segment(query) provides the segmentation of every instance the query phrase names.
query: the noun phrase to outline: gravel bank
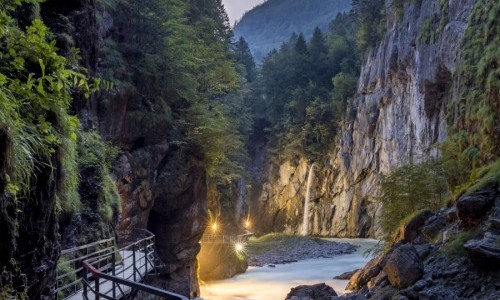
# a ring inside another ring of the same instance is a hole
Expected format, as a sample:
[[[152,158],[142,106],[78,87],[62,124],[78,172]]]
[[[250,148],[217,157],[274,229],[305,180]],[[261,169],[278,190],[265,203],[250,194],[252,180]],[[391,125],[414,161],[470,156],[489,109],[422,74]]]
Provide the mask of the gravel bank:
[[[251,241],[248,246],[248,260],[249,266],[259,266],[280,264],[284,264],[294,262],[301,260],[319,258],[325,258],[332,257],[337,255],[353,253],[359,246],[346,243],[341,243],[309,237],[287,236],[280,236],[272,239],[257,240]]]

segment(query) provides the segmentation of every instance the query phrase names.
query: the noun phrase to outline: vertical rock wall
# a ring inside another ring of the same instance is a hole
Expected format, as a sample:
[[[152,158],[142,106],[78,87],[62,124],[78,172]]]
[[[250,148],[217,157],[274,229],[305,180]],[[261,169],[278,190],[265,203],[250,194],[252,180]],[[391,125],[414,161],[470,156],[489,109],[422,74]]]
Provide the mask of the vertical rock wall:
[[[405,1],[403,17],[397,15],[392,1],[386,1],[388,30],[378,47],[371,51],[362,68],[355,99],[348,110],[346,120],[341,128],[339,141],[328,162],[317,162],[318,167],[313,195],[314,201],[311,220],[314,234],[334,236],[381,236],[381,230],[376,221],[382,209],[377,199],[380,194],[380,180],[382,175],[405,163],[422,161],[438,155],[438,144],[446,138],[446,103],[453,97],[457,97],[453,88],[453,77],[460,63],[460,45],[474,1],[436,0]],[[254,211],[260,211],[274,216],[270,224],[263,224],[262,231],[282,229],[296,233],[301,219],[305,192],[306,166],[309,162],[301,161],[293,171],[283,174],[281,170],[290,169],[289,162],[279,166],[280,176],[269,176],[265,183],[259,196],[253,198]],[[277,167],[269,165],[267,171]]]

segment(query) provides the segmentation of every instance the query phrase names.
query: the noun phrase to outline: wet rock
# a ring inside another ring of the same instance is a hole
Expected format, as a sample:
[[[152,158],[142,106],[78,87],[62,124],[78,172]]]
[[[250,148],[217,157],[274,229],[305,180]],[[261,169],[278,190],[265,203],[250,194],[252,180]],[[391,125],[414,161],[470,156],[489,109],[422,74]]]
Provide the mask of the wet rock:
[[[346,272],[345,272],[339,275],[334,277],[334,279],[344,280],[348,280],[360,269],[357,269],[352,271]]]
[[[483,218],[492,207],[494,203],[497,193],[496,189],[485,189],[469,194],[464,195],[459,198],[456,205],[459,219],[461,220],[466,227],[471,227],[477,225],[479,221]]]
[[[329,300],[333,297],[338,296],[337,295],[333,288],[329,286],[324,283],[313,285],[302,285],[291,289],[290,293],[286,296],[286,300]]]
[[[423,276],[423,265],[415,248],[409,244],[405,244],[396,248],[388,257],[383,270],[387,273],[388,279],[392,286],[399,288],[405,288],[411,285]]]
[[[483,238],[478,240],[471,240],[467,242],[464,246],[468,253],[470,258],[475,264],[481,268],[486,269],[496,269],[500,267],[500,235],[491,233],[492,232],[486,232]]]
[[[368,262],[364,267],[359,270],[351,277],[346,289],[351,290],[359,290],[368,283],[371,279],[379,274],[382,269],[380,265],[382,258],[380,257],[376,257]]]

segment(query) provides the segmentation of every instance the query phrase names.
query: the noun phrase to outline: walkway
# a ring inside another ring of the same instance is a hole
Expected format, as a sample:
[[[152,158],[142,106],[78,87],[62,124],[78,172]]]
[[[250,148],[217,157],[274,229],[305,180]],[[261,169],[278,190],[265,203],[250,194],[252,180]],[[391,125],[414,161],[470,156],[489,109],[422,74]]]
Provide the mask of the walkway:
[[[121,235],[120,240],[122,247],[117,251],[114,238],[109,239],[63,251],[59,263],[58,270],[61,274],[57,274],[56,299],[64,299],[77,300],[86,299],[90,300],[107,299],[120,299],[138,290],[168,299],[187,300],[186,297],[147,285],[144,281],[149,273],[156,273],[156,268],[161,266],[161,262],[156,255],[154,245],[154,235],[147,230],[133,231],[125,235]]]

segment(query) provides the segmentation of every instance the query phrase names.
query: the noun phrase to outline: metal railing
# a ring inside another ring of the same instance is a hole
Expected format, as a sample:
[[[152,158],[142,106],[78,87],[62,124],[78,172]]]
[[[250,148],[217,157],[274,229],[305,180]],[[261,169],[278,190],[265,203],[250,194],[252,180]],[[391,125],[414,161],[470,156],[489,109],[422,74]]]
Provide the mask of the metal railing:
[[[96,269],[90,264],[86,262],[83,262],[84,268],[92,273],[92,276],[94,283],[93,285],[85,281],[84,288],[84,293],[83,295],[84,299],[89,300],[87,289],[91,291],[94,295],[96,300],[100,300],[100,298],[115,300],[116,296],[112,297],[104,293],[100,292],[100,279],[108,280],[114,283],[118,286],[127,286],[132,289],[139,290],[146,292],[153,295],[159,296],[165,299],[172,300],[188,300],[188,298],[184,296],[169,292],[168,291],[140,283],[124,279],[104,273]]]
[[[90,259],[95,256],[112,253],[115,249],[115,238],[111,238],[61,251],[61,255],[59,259],[56,271],[56,280],[55,299],[66,299],[77,293],[83,288],[82,281],[83,269],[82,262],[87,259]]]
[[[78,299],[121,299],[140,290],[155,295],[170,299],[188,300],[186,297],[144,284],[146,276],[151,273],[157,274],[157,268],[163,266],[155,250],[155,235],[146,230],[136,229],[118,232],[118,239],[111,238],[62,251],[58,266],[55,299],[68,299],[73,300]]]

